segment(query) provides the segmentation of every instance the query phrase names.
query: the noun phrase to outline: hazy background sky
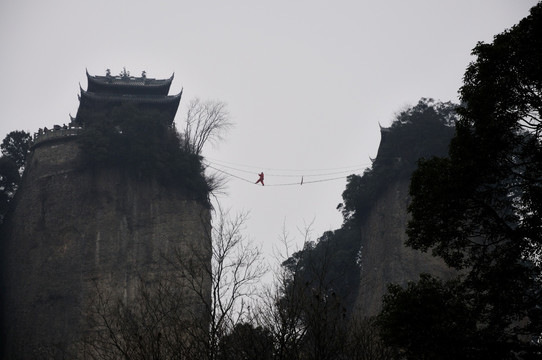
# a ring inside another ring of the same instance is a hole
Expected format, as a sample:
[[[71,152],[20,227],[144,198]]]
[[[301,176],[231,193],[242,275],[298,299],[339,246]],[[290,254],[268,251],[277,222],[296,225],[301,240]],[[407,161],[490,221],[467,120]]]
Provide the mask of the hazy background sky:
[[[204,154],[212,163],[230,166],[223,169],[244,179],[230,178],[226,195],[220,198],[224,207],[251,213],[245,233],[264,247],[269,254],[284,226],[293,238],[297,228],[312,222],[313,238],[341,226],[342,218],[336,208],[345,187],[347,172],[311,177],[307,175],[332,173],[353,169],[358,174],[371,165],[369,158],[376,155],[380,139],[379,124],[389,126],[396,112],[424,97],[456,102],[464,71],[472,58],[469,54],[478,41],[490,42],[494,36],[517,23],[537,1],[533,0],[482,0],[290,1],[213,1],[19,0],[0,0],[0,7],[0,133],[1,139],[12,130],[36,131],[40,128],[69,122],[69,113],[75,116],[78,106],[79,83],[86,90],[85,68],[93,75],[104,75],[108,67],[115,76],[125,68],[137,77],[145,70],[150,78],[166,78],[176,73],[170,95],[185,90],[176,119],[177,128],[183,128],[187,102],[195,97],[226,102],[236,126],[218,147],[205,149]],[[293,186],[255,186],[248,181],[256,181],[259,171],[266,172],[266,185],[298,182],[303,174],[305,182],[338,177],[343,179]]]

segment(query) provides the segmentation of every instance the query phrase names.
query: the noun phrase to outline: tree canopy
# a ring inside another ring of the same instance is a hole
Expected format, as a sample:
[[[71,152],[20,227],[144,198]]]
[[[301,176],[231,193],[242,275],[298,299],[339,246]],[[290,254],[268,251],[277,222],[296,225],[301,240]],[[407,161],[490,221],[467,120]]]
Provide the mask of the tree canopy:
[[[392,284],[388,285],[388,292],[383,299],[384,307],[378,319],[378,323],[382,329],[382,337],[389,343],[403,350],[403,354],[409,359],[464,359],[462,351],[465,347],[471,346],[476,342],[472,335],[475,331],[476,325],[475,321],[467,316],[468,310],[462,297],[461,283],[455,280],[443,282],[427,274],[422,274],[418,283],[410,282],[404,290],[400,285]]]
[[[30,150],[31,140],[30,134],[24,131],[11,131],[4,139],[0,146],[2,154],[0,158],[0,224],[9,209],[9,204],[14,196],[20,181],[21,175],[23,171],[27,156]]]
[[[3,156],[8,158],[15,162],[16,165],[20,168],[24,167],[27,156],[30,150],[31,143],[32,141],[31,136],[28,132],[22,131],[12,131],[4,138],[0,146],[1,150]]]
[[[87,124],[79,140],[81,145],[85,166],[90,166],[95,168],[112,166],[123,169],[136,176],[145,178],[154,177],[166,185],[184,188],[186,192],[196,199],[206,203],[211,186],[205,177],[200,155],[185,151],[179,136],[175,129],[167,124],[163,115],[159,112],[143,112],[134,106],[122,105],[113,109],[110,114],[93,114],[91,119],[86,120]]]
[[[20,178],[17,165],[14,161],[6,157],[0,157],[0,225],[2,222],[4,217],[9,209],[9,205],[16,191]]]
[[[463,104],[458,110],[460,116],[447,157],[422,160],[413,175],[410,190],[412,201],[409,207],[412,219],[409,223],[407,245],[442,257],[448,265],[463,271],[460,288],[463,313],[451,316],[452,307],[440,305],[441,318],[455,319],[452,332],[473,330],[472,325],[467,329],[468,319],[475,322],[474,333],[475,343],[463,344],[459,358],[528,359],[541,355],[540,336],[542,332],[542,280],[541,264],[542,244],[542,158],[541,129],[542,95],[542,2],[531,9],[530,15],[511,28],[496,36],[491,44],[480,43],[472,50],[477,59],[467,67],[460,93]],[[433,304],[424,295],[426,282],[422,281],[401,290],[392,288],[384,305],[383,316],[389,318],[411,309],[397,303],[401,297],[424,297],[424,309],[418,318],[430,333],[437,333],[443,323],[437,318],[431,318]],[[397,335],[395,345],[403,348],[408,358],[423,358],[421,350],[406,342],[416,336],[402,328],[407,324],[403,321],[389,325],[388,330]],[[444,284],[434,283],[433,287],[442,292],[447,288]]]
[[[337,207],[342,211],[345,221],[358,223],[364,219],[374,202],[385,188],[391,183],[400,179],[408,180],[416,167],[417,162],[420,158],[444,155],[447,151],[448,144],[454,132],[453,127],[456,120],[456,111],[457,105],[450,102],[442,102],[427,98],[421,98],[417,104],[398,113],[390,128],[382,129],[382,137],[377,156],[374,160],[371,168],[366,170],[362,176],[355,174],[349,176],[346,188],[342,195],[344,202]]]

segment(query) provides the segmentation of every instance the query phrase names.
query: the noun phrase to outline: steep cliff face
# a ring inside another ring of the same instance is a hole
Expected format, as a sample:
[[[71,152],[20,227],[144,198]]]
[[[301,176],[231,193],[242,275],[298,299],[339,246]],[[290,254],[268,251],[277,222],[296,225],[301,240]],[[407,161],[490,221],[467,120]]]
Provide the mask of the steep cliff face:
[[[420,158],[430,158],[434,156],[446,156],[449,143],[454,133],[455,104],[435,102],[430,99],[421,99],[417,105],[400,113],[390,128],[381,128],[381,142],[371,170],[358,179],[361,186],[355,188],[353,180],[345,192],[351,203],[345,202],[360,230],[361,256],[360,282],[357,299],[357,307],[362,314],[370,316],[377,314],[381,307],[382,295],[386,292],[388,283],[404,285],[409,281],[416,281],[421,273],[428,273],[445,278],[454,274],[441,259],[433,257],[430,253],[424,253],[404,246],[407,239],[406,231],[409,218],[408,210],[410,178]]]
[[[449,272],[444,263],[428,254],[412,250],[405,246],[408,219],[409,185],[412,172],[416,169],[418,160],[435,156],[446,156],[449,142],[454,133],[455,111],[456,105],[423,98],[415,107],[403,110],[388,128],[381,128],[381,140],[377,154],[370,167],[361,174],[353,174],[348,177],[346,188],[342,195],[343,201],[338,207],[344,215],[344,223],[340,229],[324,233],[318,242],[289,259],[289,264],[296,264],[301,270],[303,278],[310,282],[315,276],[302,269],[314,268],[325,274],[327,292],[339,294],[343,304],[348,312],[368,316],[377,314],[381,306],[381,299],[389,283],[404,284],[410,280],[417,280],[419,274],[425,272],[446,276]],[[326,259],[329,263],[323,269],[321,259]]]
[[[361,268],[359,292],[357,299],[357,307],[363,315],[372,316],[377,314],[381,307],[382,295],[386,292],[387,284],[391,283],[403,285],[412,280],[417,280],[420,273],[424,272],[445,278],[450,276],[452,272],[441,259],[404,246],[407,236],[405,232],[408,220],[407,208],[409,199],[408,192],[409,180],[398,180],[388,186],[376,200],[368,216],[361,226]]]
[[[16,196],[15,207],[4,228],[3,255],[5,297],[4,316],[8,353],[28,354],[44,346],[55,346],[61,349],[67,348],[82,334],[85,306],[98,291],[108,292],[128,302],[134,297],[140,279],[153,279],[173,270],[170,260],[176,250],[181,249],[188,258],[192,251],[209,249],[210,214],[207,208],[199,202],[188,200],[184,192],[172,187],[165,187],[154,181],[133,178],[115,169],[90,170],[83,167],[77,142],[70,136],[42,143],[35,148],[29,159],[23,180]]]

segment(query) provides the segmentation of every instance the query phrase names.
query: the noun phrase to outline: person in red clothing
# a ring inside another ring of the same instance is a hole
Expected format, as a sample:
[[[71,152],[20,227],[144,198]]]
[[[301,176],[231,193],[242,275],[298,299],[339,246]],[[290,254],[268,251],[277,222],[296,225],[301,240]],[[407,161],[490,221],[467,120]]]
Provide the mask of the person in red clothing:
[[[259,178],[256,182],[255,184],[257,184],[261,182],[262,186],[264,186],[264,174],[262,171],[259,175],[258,173]]]

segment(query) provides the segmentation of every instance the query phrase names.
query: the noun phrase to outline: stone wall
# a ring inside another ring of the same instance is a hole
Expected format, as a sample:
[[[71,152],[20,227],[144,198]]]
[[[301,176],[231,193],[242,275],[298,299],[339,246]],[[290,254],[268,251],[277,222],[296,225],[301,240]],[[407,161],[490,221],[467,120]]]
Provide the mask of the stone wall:
[[[16,195],[14,211],[7,220],[3,235],[4,297],[4,328],[7,344],[7,354],[29,358],[31,353],[52,346],[61,352],[69,349],[85,330],[83,318],[85,307],[99,291],[108,292],[128,303],[133,298],[141,279],[153,279],[175,271],[172,260],[179,248],[188,260],[194,251],[206,252],[209,248],[209,235],[210,217],[209,210],[197,202],[189,200],[181,190],[164,187],[154,181],[131,178],[124,173],[114,169],[93,170],[85,168],[80,161],[80,152],[74,137],[63,137],[35,146],[28,162],[22,183]]]

